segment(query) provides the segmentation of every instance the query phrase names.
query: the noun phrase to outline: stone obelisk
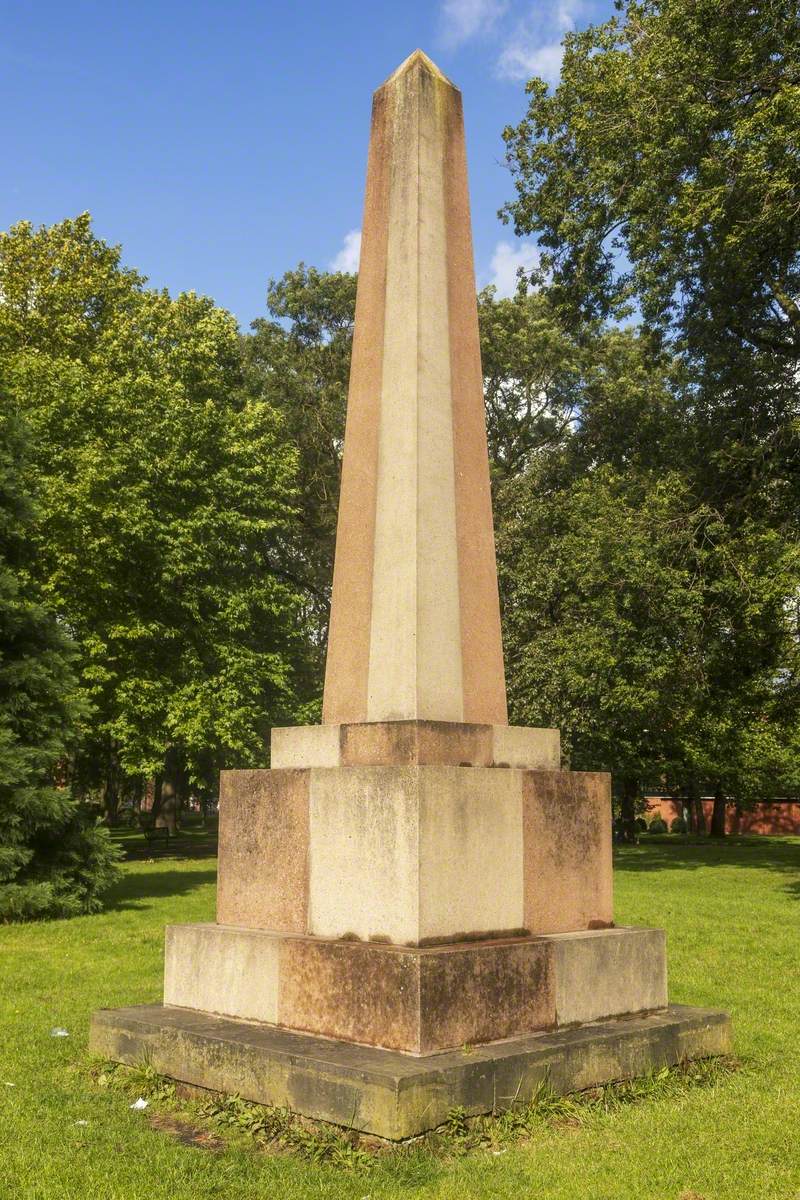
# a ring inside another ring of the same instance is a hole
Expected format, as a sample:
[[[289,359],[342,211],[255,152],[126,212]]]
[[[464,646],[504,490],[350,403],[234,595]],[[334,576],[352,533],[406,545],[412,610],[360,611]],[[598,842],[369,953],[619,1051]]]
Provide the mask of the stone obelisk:
[[[378,89],[374,99],[322,726],[272,730],[271,769],[222,773],[217,923],[169,926],[166,935],[164,1004],[96,1013],[91,1044],[100,1052],[130,1063],[146,1053],[163,1074],[393,1138],[409,1136],[440,1123],[454,1104],[476,1113],[528,1098],[544,1078],[561,1090],[590,1086],[688,1056],[726,1051],[730,1032],[726,1014],[668,1006],[663,931],[613,926],[609,776],[561,770],[558,730],[509,728],[507,719],[460,93],[419,50]]]
[[[504,724],[507,719],[462,111],[460,93],[421,51],[414,53],[377,92],[374,99],[344,457],[323,716],[324,722],[345,723],[407,719]]]

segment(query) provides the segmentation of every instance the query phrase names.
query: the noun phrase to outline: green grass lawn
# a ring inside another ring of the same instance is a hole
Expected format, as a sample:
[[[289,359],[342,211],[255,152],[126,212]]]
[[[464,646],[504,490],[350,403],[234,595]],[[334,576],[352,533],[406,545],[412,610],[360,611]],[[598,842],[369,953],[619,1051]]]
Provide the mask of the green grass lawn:
[[[214,919],[215,862],[201,833],[191,833],[168,855],[159,850],[129,862],[107,912],[98,916],[0,929],[0,1196],[4,1200],[179,1200],[317,1197],[359,1200],[411,1195],[456,1200],[469,1197],[665,1200],[800,1199],[800,839],[745,839],[721,846],[671,840],[623,850],[618,855],[616,878],[617,920],[667,927],[672,1000],[730,1009],[743,1070],[678,1098],[662,1097],[597,1117],[578,1127],[557,1123],[497,1156],[481,1150],[463,1157],[437,1157],[419,1150],[381,1157],[367,1174],[308,1163],[295,1157],[234,1148],[217,1151],[186,1145],[150,1125],[150,1112],[133,1112],[123,1091],[98,1088],[87,1072],[86,1042],[89,1017],[94,1008],[160,1000],[164,923]],[[142,856],[142,837],[124,836],[132,851]],[[50,1036],[56,1026],[69,1030],[68,1039]]]

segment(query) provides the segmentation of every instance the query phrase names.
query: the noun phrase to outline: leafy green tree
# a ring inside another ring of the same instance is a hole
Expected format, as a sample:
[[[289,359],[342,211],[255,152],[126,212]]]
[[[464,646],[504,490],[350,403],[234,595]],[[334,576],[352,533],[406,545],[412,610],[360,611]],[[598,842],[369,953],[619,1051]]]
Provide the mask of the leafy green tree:
[[[497,533],[510,709],[515,723],[560,727],[565,754],[573,769],[611,770],[622,791],[624,817],[630,835],[641,784],[664,764],[676,761],[692,654],[701,621],[701,599],[691,585],[692,522],[679,480],[650,480],[635,502],[626,480],[606,466],[553,487],[545,467],[518,481],[518,513]]]
[[[789,713],[775,681],[775,663],[782,663],[789,677],[795,670],[795,650],[785,599],[797,585],[797,554],[772,532],[754,528],[732,538],[729,527],[710,509],[696,502],[679,474],[620,474],[607,465],[576,475],[554,486],[547,464],[519,481],[517,514],[499,532],[498,544],[511,710],[518,723],[560,726],[573,768],[611,770],[619,786],[627,835],[632,838],[635,807],[643,783],[662,777],[681,790],[710,783],[721,798],[747,799],[775,771]]]
[[[716,795],[714,830],[720,833],[725,795],[750,796],[793,771],[784,751],[797,724],[796,639],[789,617],[797,598],[796,546],[800,499],[797,369],[800,352],[800,165],[794,150],[800,115],[800,17],[797,6],[774,0],[756,6],[732,0],[626,0],[613,20],[567,37],[560,85],[550,95],[543,80],[531,80],[529,113],[505,135],[517,195],[504,211],[521,235],[536,236],[544,253],[540,272],[557,315],[578,341],[604,321],[638,312],[654,370],[668,360],[669,400],[653,408],[635,388],[623,387],[607,408],[590,402],[583,407],[567,468],[577,473],[605,463],[630,474],[645,468],[661,481],[674,472],[711,524],[700,522],[693,554],[705,583],[704,614],[692,660],[704,685],[693,693],[692,721],[677,756],[689,794],[711,785]],[[631,439],[637,410],[658,421]]]
[[[800,161],[795,151],[800,115],[800,11],[785,0],[628,0],[613,21],[567,36],[561,82],[551,95],[541,79],[529,82],[530,107],[522,123],[504,132],[518,196],[505,210],[520,234],[535,235],[544,251],[542,269],[557,311],[574,331],[610,317],[621,317],[635,305],[652,336],[669,339],[683,358],[692,388],[686,392],[686,419],[693,427],[687,446],[696,487],[733,521],[761,506],[765,518],[795,527],[800,513],[800,482],[795,466],[800,445],[796,383],[800,344]]]
[[[572,311],[594,319],[620,313],[635,297],[647,324],[678,327],[692,344],[726,335],[796,360],[800,353],[800,210],[800,164],[794,149],[800,114],[800,11],[785,0],[628,0],[617,5],[623,16],[567,37],[560,84],[550,96],[543,81],[535,79],[527,86],[532,99],[525,119],[505,133],[518,199],[506,209],[520,232],[537,234],[547,253],[555,293]]]
[[[596,351],[596,338],[586,338],[581,345],[566,332],[546,292],[520,288],[513,297],[498,299],[491,286],[478,295],[478,307],[489,451],[496,492],[520,475],[540,453],[559,448],[568,436],[582,406],[586,372]]]
[[[0,393],[0,666],[0,920],[60,916],[98,910],[104,893],[116,876],[117,853],[107,835],[77,804],[63,775],[80,711],[77,681],[74,670],[75,650],[31,578],[34,510],[25,482],[29,444],[26,428],[9,403],[7,394]]]
[[[267,294],[269,317],[254,321],[252,334],[241,339],[245,376],[249,391],[281,414],[283,435],[298,457],[297,515],[283,568],[290,583],[303,589],[316,652],[315,671],[320,679],[326,641],[338,504],[340,464],[343,444],[355,304],[356,277],[350,274],[321,272],[301,264],[278,280],[270,281]]]
[[[726,800],[732,798],[742,805],[765,796],[788,793],[797,776],[796,746],[798,679],[797,599],[800,592],[800,555],[796,543],[788,543],[782,535],[750,517],[733,527],[716,516],[696,549],[696,558],[705,577],[704,621],[697,656],[701,686],[696,689],[691,724],[684,733],[678,776],[689,798],[699,800],[701,785],[715,797],[710,833],[724,837]]]
[[[141,277],[121,266],[119,250],[97,240],[85,215],[44,230],[22,223],[0,237],[0,353],[13,395],[33,430],[31,470],[40,500],[36,527],[37,573],[44,595],[78,645],[80,682],[88,706],[76,768],[76,786],[101,786],[112,813],[124,789],[169,767],[175,788],[212,787],[220,766],[263,763],[267,726],[291,718],[299,701],[296,687],[306,657],[299,591],[280,574],[294,517],[296,454],[286,446],[276,410],[243,388],[237,328],[232,316],[192,292],[177,298],[145,288]]]

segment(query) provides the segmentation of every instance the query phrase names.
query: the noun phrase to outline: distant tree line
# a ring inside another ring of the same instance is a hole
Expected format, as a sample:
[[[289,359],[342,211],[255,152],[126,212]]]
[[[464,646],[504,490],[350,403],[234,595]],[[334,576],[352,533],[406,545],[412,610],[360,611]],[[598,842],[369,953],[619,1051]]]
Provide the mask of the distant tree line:
[[[711,833],[723,834],[725,802],[800,791],[798,703],[800,455],[800,214],[798,13],[794,4],[651,0],[627,4],[611,22],[567,37],[561,84],[552,92],[533,79],[528,114],[504,135],[516,195],[503,214],[519,234],[538,238],[542,263],[507,300],[481,292],[479,307],[511,720],[560,727],[571,767],[612,770],[625,829],[631,838],[644,783],[656,781],[686,797],[698,824],[703,792],[716,796]],[[319,720],[356,278],[301,265],[268,286],[267,314],[242,336],[230,314],[192,292],[174,299],[122,264],[120,250],[96,238],[85,215],[42,230],[22,221],[0,237],[0,917],[92,910],[114,873],[114,852],[91,815],[140,801],[147,779],[179,796],[212,796],[221,767],[265,764],[269,725]]]

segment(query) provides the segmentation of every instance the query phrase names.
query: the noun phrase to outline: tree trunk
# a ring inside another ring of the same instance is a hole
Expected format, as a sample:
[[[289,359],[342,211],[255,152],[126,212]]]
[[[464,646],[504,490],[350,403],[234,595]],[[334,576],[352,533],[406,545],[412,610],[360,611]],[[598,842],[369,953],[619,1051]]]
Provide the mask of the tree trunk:
[[[118,813],[120,800],[119,773],[113,746],[108,744],[107,770],[104,791],[104,806],[108,823],[112,827],[116,825],[118,818]]]
[[[154,777],[153,786],[153,800],[150,811],[153,823],[154,823],[160,812],[162,800],[163,788],[163,775],[159,774]]]
[[[696,777],[693,773],[687,780],[687,803],[689,811],[689,831],[694,834],[702,834],[706,832],[706,825],[704,808],[700,788]]]
[[[177,832],[180,798],[179,792],[181,771],[180,753],[174,746],[170,746],[166,752],[163,770],[153,807],[154,819],[154,826],[167,829],[169,838],[175,836]]]
[[[684,806],[684,810],[688,832],[692,833],[696,832],[695,827],[696,813],[694,805],[695,784],[693,775],[689,775],[686,780],[686,797]]]
[[[639,781],[637,777],[624,776],[620,808],[623,843],[636,844],[638,840],[636,825],[636,803],[639,797]]]
[[[726,835],[726,798],[722,786],[718,784],[714,797],[713,810],[710,831],[710,836],[716,838],[724,838]]]

